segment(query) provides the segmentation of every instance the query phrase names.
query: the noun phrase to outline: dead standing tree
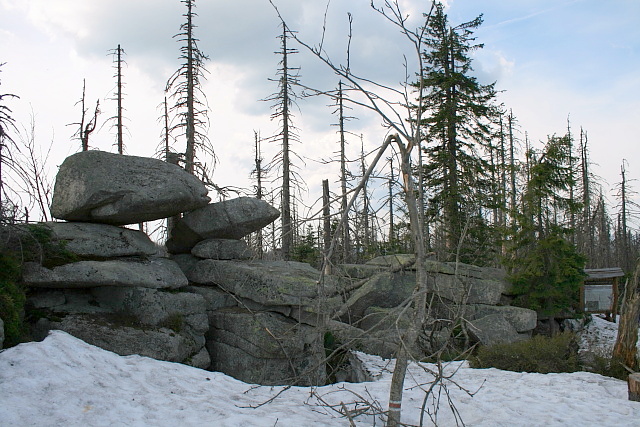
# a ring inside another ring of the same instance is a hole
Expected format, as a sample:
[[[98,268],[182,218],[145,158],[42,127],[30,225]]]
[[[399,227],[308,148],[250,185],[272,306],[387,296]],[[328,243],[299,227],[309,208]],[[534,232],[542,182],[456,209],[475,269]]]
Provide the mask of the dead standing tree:
[[[423,230],[424,222],[420,215],[421,194],[415,181],[412,166],[412,155],[421,148],[423,100],[419,96],[417,108],[401,108],[410,104],[409,74],[407,70],[402,91],[353,74],[350,69],[348,54],[346,65],[335,64],[321,45],[314,46],[304,41],[294,33],[290,33],[291,37],[312,54],[345,82],[348,91],[360,97],[349,97],[350,103],[367,109],[376,113],[391,132],[382,144],[376,156],[359,185],[355,189],[349,204],[337,227],[341,228],[347,220],[347,215],[367,179],[389,145],[395,144],[399,153],[403,189],[409,217],[416,258],[416,284],[411,302],[414,309],[411,325],[402,337],[396,356],[396,363],[390,388],[387,426],[396,426],[400,424],[400,419],[404,381],[411,353],[426,317],[427,295],[429,288],[427,281],[426,260],[426,249]],[[383,6],[377,7],[372,3],[372,8],[389,22],[397,27],[412,47],[416,59],[417,69],[415,73],[419,78],[418,93],[422,93],[422,84],[426,66],[423,62],[422,53],[426,30],[434,5],[429,13],[424,15],[426,23],[413,31],[407,27],[407,17],[403,14],[397,1],[385,1]],[[274,3],[270,0],[280,19],[284,20]]]
[[[81,118],[79,122],[69,124],[69,126],[78,126],[78,128],[72,136],[73,139],[80,140],[82,151],[89,151],[89,136],[95,131],[98,116],[101,112],[99,106],[99,100],[96,101],[96,105],[93,114],[89,119],[87,116],[88,110],[86,107],[86,79],[83,79],[83,90],[81,99],[76,104],[76,105],[80,104],[81,108]]]
[[[204,63],[208,58],[197,46],[198,39],[194,37],[194,30],[196,26],[193,21],[197,15],[194,10],[195,6],[195,0],[181,0],[187,6],[187,12],[183,15],[187,21],[180,26],[180,32],[174,36],[183,44],[180,49],[181,54],[179,59],[183,61],[180,67],[168,80],[165,91],[175,103],[168,111],[178,117],[177,123],[170,128],[171,132],[177,132],[187,140],[184,155],[185,170],[190,173],[201,177],[206,184],[213,184],[207,181],[209,173],[204,164],[197,162],[199,153],[211,156],[215,166],[216,156],[207,135],[208,127],[208,108],[205,95],[201,88],[201,80],[205,79],[205,72]]]
[[[292,209],[295,198],[292,190],[302,185],[301,177],[294,171],[291,157],[295,154],[290,145],[295,142],[300,142],[296,127],[292,122],[293,115],[291,108],[295,103],[296,96],[293,87],[298,84],[299,76],[299,68],[291,67],[289,63],[289,56],[298,52],[287,46],[287,42],[293,33],[287,28],[286,24],[282,21],[283,32],[279,37],[281,41],[281,49],[275,53],[281,57],[277,74],[280,78],[272,80],[278,82],[278,91],[264,100],[274,102],[271,120],[279,120],[280,130],[270,139],[281,143],[281,149],[268,166],[269,170],[274,167],[279,169],[279,179],[281,179],[280,199],[281,223],[281,253],[284,260],[290,260],[294,242],[294,229]]]
[[[6,196],[5,179],[3,175],[3,166],[12,167],[13,163],[13,157],[11,151],[8,149],[11,147],[15,148],[15,143],[9,133],[9,131],[16,131],[15,122],[12,116],[12,111],[7,105],[3,105],[5,99],[12,98],[19,98],[15,95],[11,94],[0,94],[0,223],[5,222],[5,206]],[[0,63],[1,68],[6,63]]]
[[[124,60],[125,51],[122,49],[120,44],[118,44],[117,48],[109,51],[109,54],[113,55],[114,69],[115,67],[116,72],[114,76],[116,79],[116,85],[115,92],[111,100],[115,100],[117,104],[116,114],[109,119],[115,121],[114,126],[116,130],[116,142],[118,153],[123,154],[124,153],[123,132],[124,128],[123,119],[123,113],[124,109],[123,104],[123,90],[124,84],[122,78],[122,65],[127,63]]]

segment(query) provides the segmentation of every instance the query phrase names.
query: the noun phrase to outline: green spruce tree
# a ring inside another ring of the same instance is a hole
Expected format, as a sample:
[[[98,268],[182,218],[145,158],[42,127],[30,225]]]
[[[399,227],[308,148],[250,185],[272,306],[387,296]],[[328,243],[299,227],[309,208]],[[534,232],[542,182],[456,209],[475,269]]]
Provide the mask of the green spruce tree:
[[[579,253],[571,242],[570,237],[574,230],[570,226],[572,216],[582,208],[571,201],[570,191],[574,184],[570,155],[571,143],[568,136],[560,137],[552,136],[548,141],[541,153],[529,152],[530,166],[529,178],[524,191],[519,212],[516,216],[516,231],[513,237],[511,250],[506,262],[516,295],[515,304],[535,310],[543,315],[553,317],[577,304],[580,285],[584,276],[585,257]]]
[[[454,27],[450,25],[442,6],[438,4],[426,30],[427,36],[423,58],[429,67],[423,78],[421,98],[425,113],[423,120],[428,130],[426,134],[424,182],[429,194],[429,213],[432,218],[440,218],[445,238],[444,247],[446,258],[470,262],[479,262],[478,256],[486,251],[478,249],[487,246],[488,227],[485,218],[485,209],[490,209],[497,189],[491,179],[491,166],[488,155],[495,120],[499,116],[495,103],[496,92],[493,84],[482,85],[471,74],[472,70],[470,53],[483,46],[474,42],[473,31],[482,24],[482,16]]]

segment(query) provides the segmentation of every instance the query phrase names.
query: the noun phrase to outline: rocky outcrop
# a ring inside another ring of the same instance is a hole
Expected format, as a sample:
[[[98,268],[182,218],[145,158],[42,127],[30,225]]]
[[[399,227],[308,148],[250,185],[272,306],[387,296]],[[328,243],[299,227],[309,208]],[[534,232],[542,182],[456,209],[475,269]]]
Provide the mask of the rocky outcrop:
[[[205,259],[224,260],[240,260],[251,259],[255,255],[245,242],[241,240],[229,239],[207,239],[196,244],[190,252],[197,257]]]
[[[130,224],[165,218],[207,205],[210,199],[207,195],[207,190],[200,180],[179,167],[157,159],[142,157],[120,155],[99,151],[84,151],[70,156],[62,163],[56,177],[51,209],[52,214],[55,218],[73,221],[82,221],[120,225]]]
[[[247,197],[241,197],[218,203],[214,203],[186,214],[175,226],[167,243],[168,250],[173,253],[188,253],[199,242],[206,239],[239,239],[266,226],[279,217],[279,211],[267,203],[259,199]]]
[[[193,285],[186,288],[205,297],[209,319],[209,330],[207,334],[207,348],[212,357],[212,368],[226,373],[246,382],[272,385],[280,384],[315,385],[324,384],[326,377],[324,358],[323,331],[328,314],[335,310],[340,303],[335,278],[327,278],[324,287],[318,281],[321,273],[307,264],[296,262],[272,261],[223,261],[206,259],[198,262],[186,273]],[[320,296],[324,292],[327,297],[323,303]],[[191,265],[186,259],[181,265]]]
[[[116,260],[94,261],[80,261],[59,266],[48,269],[37,263],[25,263],[23,270],[23,282],[28,286],[38,288],[87,288],[105,286],[124,286],[154,288],[180,288],[188,285],[188,281],[175,262],[164,258],[153,258],[149,260]]]
[[[513,325],[500,314],[496,313],[488,315],[476,320],[471,321],[468,328],[470,334],[476,341],[486,345],[490,345],[514,342],[523,339],[517,332]]]
[[[498,342],[512,342],[528,337],[536,326],[536,311],[507,305],[511,286],[506,282],[504,271],[493,268],[484,268],[458,263],[445,263],[429,260],[426,265],[431,315],[436,319],[429,321],[424,333],[429,342],[442,342],[446,335],[452,333],[456,316],[461,315],[470,323],[471,338],[482,344],[488,345]],[[408,325],[407,311],[398,306],[410,300],[415,287],[415,255],[400,254],[378,257],[363,265],[342,265],[338,270],[353,283],[351,293],[339,312],[341,320],[370,333],[381,335],[384,330],[396,335],[402,334]],[[369,338],[365,336],[358,341],[363,346]]]
[[[186,292],[173,293],[154,289],[121,286],[83,289],[32,290],[28,300],[29,307],[42,316],[36,327],[36,335],[43,338],[49,329],[60,329],[90,343],[122,355],[139,354],[163,360],[185,363],[202,368],[209,368],[210,360],[206,353],[204,336],[209,327],[204,298],[198,294]]]
[[[141,326],[131,322],[126,317],[123,321],[116,316],[101,315],[72,314],[66,316],[59,321],[53,321],[41,320],[37,327],[44,330],[57,329],[62,330],[88,343],[116,353],[120,355],[126,355],[137,354],[161,360],[190,364],[194,358],[200,365],[195,367],[206,368],[210,362],[201,356],[202,346],[197,343],[189,335],[179,333],[166,327]]]
[[[207,336],[207,348],[212,357],[212,368],[226,373],[246,382],[270,385],[293,384],[303,386],[323,384],[327,381],[324,359],[323,337],[320,329],[301,323],[283,315],[269,311],[254,312],[240,308],[227,308],[214,311],[211,316],[211,329]]]
[[[119,257],[149,257],[158,255],[159,247],[154,244],[144,232],[111,225],[79,222],[47,222],[42,224],[51,230],[51,237],[53,242],[63,242],[64,249],[82,258],[99,259]]]
[[[321,288],[319,282],[320,272],[307,264],[298,262],[286,261],[264,261],[260,260],[243,262],[232,261],[202,260],[196,264],[192,271],[187,273],[189,280],[193,283],[201,285],[214,285],[237,297],[253,301],[264,306],[287,306],[306,309],[317,312],[321,291],[328,297],[328,301],[324,303],[323,312],[328,313],[332,307],[326,304],[334,304],[333,309],[337,307],[337,284],[335,278],[331,277],[326,278]]]
[[[364,316],[366,310],[371,307],[392,308],[402,304],[405,300],[411,296],[416,283],[415,274],[401,271],[396,273],[384,272],[379,272],[370,277],[365,283],[353,292],[345,304],[348,315],[351,319],[358,320]]]

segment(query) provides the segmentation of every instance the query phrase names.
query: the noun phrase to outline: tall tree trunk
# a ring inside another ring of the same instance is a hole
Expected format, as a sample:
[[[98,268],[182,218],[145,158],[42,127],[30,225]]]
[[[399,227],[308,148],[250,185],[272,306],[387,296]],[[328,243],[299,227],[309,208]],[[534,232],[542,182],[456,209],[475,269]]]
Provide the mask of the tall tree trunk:
[[[283,259],[287,260],[290,259],[293,239],[292,233],[291,214],[290,173],[289,132],[289,104],[290,102],[287,89],[288,85],[288,72],[286,38],[286,26],[283,41],[283,85],[285,89],[283,92],[283,111],[282,118],[283,122],[282,137],[282,189],[281,214],[282,252]]]
[[[124,149],[123,142],[123,120],[122,93],[122,52],[121,45],[119,44],[116,51],[117,57],[116,61],[117,65],[117,92],[116,96],[117,100],[117,113],[116,117],[117,137],[117,146],[119,154],[123,154]]]
[[[195,98],[194,89],[195,91],[194,48],[192,13],[192,2],[187,0],[187,27],[186,31],[187,39],[187,48],[186,81],[187,87],[186,100],[187,106],[186,135],[185,170],[189,173],[194,174],[195,170],[194,160],[195,162],[195,105],[194,107]]]
[[[331,274],[331,261],[330,259],[331,255],[330,251],[331,245],[331,231],[330,208],[330,203],[329,184],[328,180],[322,180],[323,196],[323,247],[323,253],[324,259],[323,263],[324,269],[324,274]]]
[[[399,148],[401,157],[401,170],[403,181],[403,188],[410,221],[411,233],[415,248],[416,260],[415,266],[416,272],[416,286],[413,293],[412,303],[413,311],[412,321],[403,338],[396,357],[396,362],[390,387],[389,402],[389,413],[386,427],[396,427],[400,424],[404,386],[404,381],[409,360],[424,322],[426,311],[428,287],[426,269],[426,255],[423,228],[423,221],[420,217],[420,212],[417,205],[415,184],[411,164],[411,153],[402,143],[396,134],[396,143]]]
[[[263,198],[262,177],[262,160],[260,144],[260,138],[258,132],[254,131],[255,145],[255,156],[256,190],[256,198],[260,200]],[[262,229],[256,230],[256,252],[259,259],[262,259],[264,254],[263,239]]]
[[[343,99],[342,80],[339,83],[338,97],[339,107],[339,124],[340,146],[340,172],[341,194],[341,208],[344,212],[347,208],[347,173],[346,164],[345,143],[345,139],[344,120],[345,122]],[[342,239],[342,263],[348,263],[349,261],[351,248],[350,235],[350,228],[348,220],[343,226]]]

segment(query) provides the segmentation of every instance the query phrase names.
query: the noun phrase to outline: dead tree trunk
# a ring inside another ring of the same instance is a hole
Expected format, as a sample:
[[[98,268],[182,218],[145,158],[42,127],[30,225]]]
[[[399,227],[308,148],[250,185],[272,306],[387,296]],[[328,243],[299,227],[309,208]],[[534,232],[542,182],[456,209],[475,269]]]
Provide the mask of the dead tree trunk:
[[[324,260],[323,264],[324,268],[323,270],[324,274],[331,274],[330,250],[331,246],[331,233],[330,210],[330,204],[329,185],[328,180],[322,180],[323,192],[323,239],[324,243],[323,252]]]
[[[623,301],[622,311],[618,328],[618,333],[613,351],[613,359],[617,362],[623,363],[628,369],[635,370],[638,364],[637,359],[638,320],[640,313],[640,293],[638,293],[638,276],[640,272],[640,266],[637,267],[632,281],[626,283]]]

